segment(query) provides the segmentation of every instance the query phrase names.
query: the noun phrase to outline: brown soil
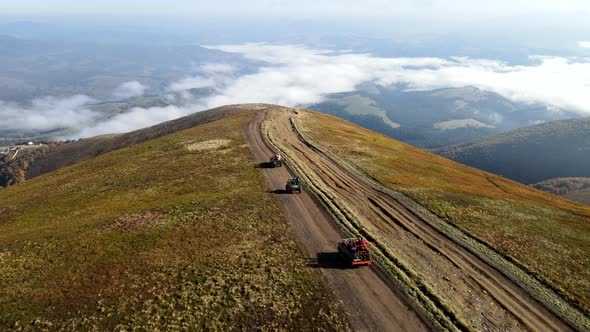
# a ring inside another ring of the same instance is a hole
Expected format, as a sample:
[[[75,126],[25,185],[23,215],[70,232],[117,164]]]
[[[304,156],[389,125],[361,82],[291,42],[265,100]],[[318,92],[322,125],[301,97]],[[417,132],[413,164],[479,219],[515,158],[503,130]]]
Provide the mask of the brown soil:
[[[341,265],[337,256],[336,244],[342,238],[342,234],[322,207],[305,190],[300,194],[285,194],[283,190],[286,180],[293,174],[285,167],[279,168],[264,168],[263,171],[278,200],[285,208],[288,215],[304,245],[303,251],[309,256],[311,266],[319,268],[327,281],[333,288],[337,295],[343,302],[351,321],[352,326],[357,330],[384,331],[424,331],[428,329],[418,314],[404,296],[400,294],[378,267],[366,267],[355,269],[349,269]],[[265,165],[273,151],[267,147],[260,133],[260,124],[264,117],[262,113],[258,113],[254,121],[250,122],[243,129],[244,135],[256,159],[260,165]]]
[[[292,126],[291,119],[303,114],[287,108],[267,112],[263,135],[267,135],[272,145],[284,154],[290,167],[294,167],[308,184],[313,183],[315,194],[326,196],[335,211],[346,218],[340,226],[353,234],[368,234],[377,249],[383,253],[382,266],[403,266],[419,286],[417,299],[427,299],[447,319],[439,319],[439,327],[456,329],[501,330],[566,331],[570,328],[511,280],[429,225],[392,197],[371,187],[365,180],[348,172],[329,157],[306,144]],[[366,318],[357,327],[402,330],[424,329],[416,312],[411,310],[401,293],[392,289],[392,283],[385,281],[377,267],[354,270],[341,270],[322,267],[328,280],[335,288],[350,310],[365,310],[363,314],[353,316]],[[311,257],[323,257],[332,252],[342,232],[335,228],[334,223],[306,192],[301,195],[277,195],[278,199],[284,204],[306,246]],[[260,136],[261,115],[243,130],[257,159],[264,162],[272,152]],[[265,170],[273,188],[282,188],[289,175],[287,168]]]

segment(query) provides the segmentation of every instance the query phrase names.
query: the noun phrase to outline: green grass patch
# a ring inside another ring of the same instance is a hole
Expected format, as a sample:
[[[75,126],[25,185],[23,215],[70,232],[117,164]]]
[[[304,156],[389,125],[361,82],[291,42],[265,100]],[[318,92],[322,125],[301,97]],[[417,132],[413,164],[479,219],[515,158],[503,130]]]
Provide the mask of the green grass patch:
[[[79,330],[105,329],[128,330],[216,330],[245,329],[256,326],[264,330],[286,329],[347,329],[342,312],[332,293],[324,288],[319,273],[307,267],[286,218],[267,188],[241,135],[240,127],[251,115],[240,115],[186,130],[128,148],[118,150],[85,162],[37,177],[29,181],[0,191],[0,329],[22,328]]]

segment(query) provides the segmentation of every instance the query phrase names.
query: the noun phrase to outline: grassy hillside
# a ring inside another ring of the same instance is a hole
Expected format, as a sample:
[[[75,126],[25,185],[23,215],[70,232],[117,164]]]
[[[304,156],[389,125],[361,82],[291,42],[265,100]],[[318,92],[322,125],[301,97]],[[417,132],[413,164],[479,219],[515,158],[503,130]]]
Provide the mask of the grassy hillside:
[[[146,128],[123,134],[103,135],[74,141],[60,142],[50,142],[40,149],[33,151],[24,151],[18,154],[17,158],[7,161],[0,160],[0,187],[6,187],[43,174],[54,171],[63,167],[78,163],[112,151],[137,144],[181,130],[227,117],[236,114],[243,113],[246,109],[239,107],[221,107],[213,110],[201,112]]]
[[[404,193],[423,205],[445,220],[489,244],[499,252],[522,264],[526,269],[586,311],[590,310],[590,207],[577,204],[498,176],[462,165],[328,115],[310,112],[301,120],[304,133],[318,144],[351,163],[373,178],[390,188]]]
[[[18,157],[8,162],[0,162],[0,187],[6,187],[43,174],[54,171],[63,167],[75,164],[115,150],[141,143],[149,140],[182,130],[244,112],[245,108],[237,107],[221,107],[213,110],[201,112],[146,128],[123,134],[103,135],[74,141],[60,142],[50,142],[42,149],[26,153],[19,153]]]
[[[33,179],[0,191],[0,330],[22,327],[37,329],[94,330],[216,330],[245,329],[255,326],[268,330],[286,328],[305,329],[347,329],[331,292],[323,288],[318,271],[308,268],[281,210],[267,191],[263,177],[254,166],[254,161],[240,134],[240,127],[251,115],[242,114],[165,136],[113,152]]]
[[[492,137],[479,140],[438,150],[437,153],[447,158],[527,184],[534,183],[549,179],[561,177],[590,177],[590,118],[556,121],[542,124],[512,131]]]
[[[50,150],[60,144],[67,144],[65,143],[50,143],[35,147],[22,149],[17,152],[14,159],[15,152],[10,152],[7,154],[0,154],[0,188],[10,186],[24,181],[27,169]]]
[[[67,144],[61,144],[51,148],[48,152],[41,157],[36,159],[25,171],[27,179],[56,170],[62,167],[72,165],[115,150],[137,144],[172,133],[199,125],[218,120],[228,116],[243,113],[246,109],[238,107],[222,107],[212,110],[195,113],[189,116],[166,122],[147,128],[119,135],[105,135],[84,139]]]

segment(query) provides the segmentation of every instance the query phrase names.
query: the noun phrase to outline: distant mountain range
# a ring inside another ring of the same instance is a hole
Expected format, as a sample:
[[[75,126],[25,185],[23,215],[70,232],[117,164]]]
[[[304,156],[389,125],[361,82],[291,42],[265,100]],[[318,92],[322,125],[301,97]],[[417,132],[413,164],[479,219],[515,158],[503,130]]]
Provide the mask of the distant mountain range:
[[[460,143],[539,123],[577,117],[575,113],[553,107],[537,104],[518,103],[505,98],[498,94],[473,87],[449,88],[425,91],[408,91],[401,87],[385,87],[378,85],[368,84],[360,87],[359,91],[328,95],[326,101],[309,106],[321,112],[337,116],[416,146],[424,148],[436,148]]]
[[[560,177],[590,177],[590,117],[550,122],[511,131],[490,137],[436,150],[438,154],[456,161],[512,179],[520,182],[529,184]]]
[[[514,102],[495,93],[473,87],[451,88],[423,91],[407,91],[400,87],[386,87],[370,84],[361,85],[358,91],[327,95],[326,101],[308,106],[310,108],[339,117],[421,148],[432,149],[463,143],[508,131],[544,122],[578,117],[575,113],[553,107]],[[184,92],[177,92],[174,98],[157,94],[116,101],[108,101],[87,105],[89,109],[102,115],[97,121],[102,121],[121,113],[129,111],[135,107],[164,107],[170,105],[182,106]],[[27,140],[47,140],[58,137],[65,137],[75,134],[73,128],[61,128],[45,132],[30,130],[25,131],[16,128],[12,130],[0,130],[0,146]],[[194,98],[203,98],[213,95],[216,91],[206,88],[185,90]]]

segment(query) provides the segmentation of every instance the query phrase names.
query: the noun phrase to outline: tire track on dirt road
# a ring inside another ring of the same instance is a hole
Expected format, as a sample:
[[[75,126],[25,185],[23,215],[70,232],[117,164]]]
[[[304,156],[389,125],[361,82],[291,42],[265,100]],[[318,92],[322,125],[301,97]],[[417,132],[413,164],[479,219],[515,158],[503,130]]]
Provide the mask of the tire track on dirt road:
[[[276,198],[284,207],[295,230],[305,247],[305,252],[311,260],[319,259],[316,264],[325,279],[343,303],[354,330],[382,331],[427,331],[429,327],[414,309],[411,304],[396,288],[387,277],[377,268],[369,267],[354,269],[341,268],[331,260],[335,257],[337,243],[342,237],[341,233],[324,209],[304,189],[301,194],[276,194]],[[266,144],[261,135],[260,126],[265,117],[265,112],[257,112],[252,120],[243,127],[242,132],[257,162],[261,165],[266,165],[269,156],[274,153]],[[292,176],[287,167],[262,169],[271,189],[282,192],[286,179]],[[328,261],[322,261],[323,256],[329,257]]]
[[[377,247],[389,250],[414,271],[428,288],[427,295],[456,324],[459,320],[466,324],[457,324],[458,329],[473,328],[479,330],[508,328],[519,330],[546,331],[569,331],[570,327],[510,279],[434,228],[388,194],[375,189],[361,179],[347,171],[327,156],[306,144],[292,126],[291,119],[299,113],[289,109],[277,111],[268,112],[267,128],[269,139],[284,153],[287,160],[301,164],[301,168],[319,183],[314,184],[331,197],[332,203],[342,207],[352,215],[357,227],[371,235]],[[348,184],[349,188],[343,188],[342,183]],[[459,311],[456,317],[454,309]]]

